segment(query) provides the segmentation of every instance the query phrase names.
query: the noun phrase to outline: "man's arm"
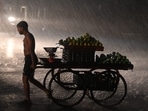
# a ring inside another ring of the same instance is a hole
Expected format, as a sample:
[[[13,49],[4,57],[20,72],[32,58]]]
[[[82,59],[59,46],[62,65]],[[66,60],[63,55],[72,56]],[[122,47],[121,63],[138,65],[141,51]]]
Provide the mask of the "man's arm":
[[[35,61],[34,47],[34,43],[31,37],[28,36],[27,38],[28,46],[28,50],[31,56],[32,63],[31,68],[35,69],[36,66]]]

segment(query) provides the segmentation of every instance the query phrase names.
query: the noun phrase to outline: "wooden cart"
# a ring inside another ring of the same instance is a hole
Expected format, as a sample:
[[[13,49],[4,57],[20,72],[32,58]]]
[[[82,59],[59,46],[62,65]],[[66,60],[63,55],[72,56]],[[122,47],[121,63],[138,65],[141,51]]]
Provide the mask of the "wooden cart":
[[[77,56],[76,55],[82,51],[77,51],[78,53],[73,55],[72,54],[71,52],[68,52],[68,58],[66,62],[61,62],[61,59],[55,59],[55,61],[51,63],[48,62],[48,58],[40,58],[41,61],[45,61],[42,63],[37,65],[37,68],[44,68],[49,69],[49,70],[45,76],[44,79],[43,83],[45,87],[49,89],[51,98],[56,104],[61,106],[64,107],[69,107],[74,106],[80,103],[86,95],[96,103],[104,107],[112,107],[117,105],[123,101],[127,93],[127,86],[126,82],[124,78],[120,73],[119,70],[133,70],[133,65],[131,64],[101,64],[93,61],[87,58],[87,60],[80,60],[80,58],[78,58],[74,60],[73,57]],[[98,50],[103,51],[102,47],[97,49]],[[92,52],[96,51],[96,49],[91,49]],[[83,50],[88,50],[88,47],[87,49],[83,48]],[[67,50],[67,48],[64,49]]]

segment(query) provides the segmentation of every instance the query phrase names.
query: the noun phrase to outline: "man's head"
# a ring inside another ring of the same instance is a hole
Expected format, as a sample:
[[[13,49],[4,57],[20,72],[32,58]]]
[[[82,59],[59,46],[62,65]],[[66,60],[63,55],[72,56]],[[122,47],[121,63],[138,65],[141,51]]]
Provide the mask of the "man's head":
[[[20,34],[23,34],[23,31],[28,31],[28,23],[26,21],[22,21],[17,24],[17,29]]]

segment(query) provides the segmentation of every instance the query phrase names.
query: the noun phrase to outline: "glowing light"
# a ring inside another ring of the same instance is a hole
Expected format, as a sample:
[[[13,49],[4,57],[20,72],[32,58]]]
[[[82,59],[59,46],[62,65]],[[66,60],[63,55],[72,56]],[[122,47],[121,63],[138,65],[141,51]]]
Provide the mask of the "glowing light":
[[[11,39],[9,39],[7,43],[7,49],[6,53],[7,57],[11,57],[10,58],[14,56],[13,51],[14,45],[14,41]]]
[[[8,20],[11,22],[17,21],[16,20],[16,18],[11,16],[7,18],[9,19]]]

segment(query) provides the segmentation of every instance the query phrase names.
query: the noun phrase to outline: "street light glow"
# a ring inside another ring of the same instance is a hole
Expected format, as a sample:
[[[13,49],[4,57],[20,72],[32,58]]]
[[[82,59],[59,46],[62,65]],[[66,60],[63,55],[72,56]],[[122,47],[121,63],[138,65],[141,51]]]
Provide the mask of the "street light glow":
[[[11,22],[13,22],[17,19],[15,17],[11,16],[9,18],[8,16],[8,20]]]

